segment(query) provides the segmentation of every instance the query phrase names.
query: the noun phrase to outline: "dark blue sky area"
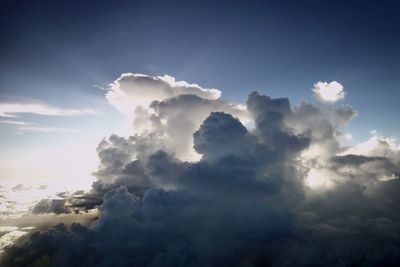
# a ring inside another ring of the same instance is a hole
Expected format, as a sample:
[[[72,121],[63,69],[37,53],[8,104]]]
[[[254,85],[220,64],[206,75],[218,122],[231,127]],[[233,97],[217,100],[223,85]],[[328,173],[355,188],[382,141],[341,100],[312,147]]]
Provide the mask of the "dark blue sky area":
[[[103,97],[104,92],[93,88],[93,84],[106,85],[124,72],[138,72],[161,75],[166,74],[207,87],[220,88],[224,93],[224,97],[241,103],[250,90],[255,90],[274,96],[288,96],[294,103],[311,97],[311,87],[315,82],[336,80],[344,85],[348,95],[346,101],[360,111],[360,116],[356,119],[353,131],[357,135],[368,134],[368,130],[375,129],[389,135],[400,135],[396,117],[400,110],[398,103],[400,96],[400,2],[396,1],[199,1],[18,1],[2,2],[0,10],[1,39],[0,48],[0,99],[5,100],[19,98],[34,98],[61,106],[87,107]]]

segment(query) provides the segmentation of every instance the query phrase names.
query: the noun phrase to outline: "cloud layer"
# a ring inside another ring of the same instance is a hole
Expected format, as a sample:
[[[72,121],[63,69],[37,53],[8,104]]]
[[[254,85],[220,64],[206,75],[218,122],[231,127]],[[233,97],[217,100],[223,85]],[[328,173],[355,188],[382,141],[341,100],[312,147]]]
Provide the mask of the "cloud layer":
[[[292,108],[287,98],[273,98],[254,92],[249,94],[245,109],[219,99],[219,91],[206,89],[183,82],[177,82],[170,76],[156,77],[134,74],[125,74],[110,85],[107,98],[114,106],[130,116],[133,122],[132,136],[122,137],[114,134],[102,140],[97,149],[100,165],[94,174],[97,179],[90,193],[64,200],[43,200],[33,209],[34,213],[65,213],[98,207],[100,217],[89,227],[76,223],[69,227],[59,224],[46,231],[37,232],[6,251],[1,263],[6,266],[109,266],[363,266],[396,266],[400,259],[400,229],[399,198],[400,150],[393,140],[374,135],[367,149],[341,146],[339,139],[344,135],[344,127],[357,113],[348,105],[328,109],[312,103],[302,103]]]

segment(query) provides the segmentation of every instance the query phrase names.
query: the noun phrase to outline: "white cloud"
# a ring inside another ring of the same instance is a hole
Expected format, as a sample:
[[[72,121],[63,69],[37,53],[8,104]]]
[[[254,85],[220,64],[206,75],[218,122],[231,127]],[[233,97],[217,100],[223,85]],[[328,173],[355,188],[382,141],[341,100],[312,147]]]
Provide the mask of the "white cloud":
[[[345,93],[343,85],[335,81],[330,82],[330,83],[326,82],[322,82],[320,81],[315,84],[314,85],[313,91],[317,100],[325,102],[332,102],[332,103],[345,98]]]
[[[164,133],[158,139],[162,139],[165,145],[176,154],[179,159],[191,161],[200,159],[200,156],[193,148],[192,134],[201,124],[206,117],[213,111],[222,111],[230,113],[239,118],[242,122],[246,123],[250,121],[248,113],[244,106],[239,107],[234,104],[220,100],[221,91],[214,89],[206,89],[197,84],[191,84],[185,81],[176,81],[175,78],[167,75],[161,76],[154,76],[130,73],[125,73],[109,85],[106,95],[106,99],[120,112],[125,115],[126,119],[125,128],[118,133],[124,136],[132,135],[145,132]]]
[[[17,134],[30,133],[39,133],[37,132],[44,133],[52,133],[56,132],[71,133],[76,133],[81,131],[79,129],[75,129],[58,127],[48,127],[38,126],[33,123],[25,122],[26,121],[10,120],[0,120],[0,124],[4,124],[8,125],[15,126],[17,130]]]
[[[75,116],[88,115],[92,115],[96,114],[96,111],[89,109],[65,109],[53,106],[37,103],[0,103],[0,117],[18,117],[18,114],[23,113],[28,113],[40,115],[53,116],[69,116],[67,117]]]
[[[394,159],[400,160],[400,146],[397,141],[394,137],[390,138],[387,138],[378,133],[375,129],[370,132],[371,137],[364,142],[359,143],[345,151],[346,152],[342,154],[352,154],[370,156],[375,156],[388,157]]]
[[[0,253],[2,252],[4,248],[13,244],[17,239],[21,237],[27,233],[27,231],[21,231],[16,227],[15,227],[16,229],[11,231],[7,231],[4,235],[0,236]]]
[[[76,133],[81,131],[78,129],[65,128],[55,127],[49,127],[31,126],[25,126],[23,127],[19,127],[18,129],[23,132],[29,132],[36,133],[34,132],[51,133],[55,132],[72,133]]]
[[[152,76],[140,74],[128,73],[124,73],[119,78],[109,85],[106,95],[106,99],[118,110],[122,113],[131,117],[137,106],[142,106],[147,108],[151,102],[156,100],[161,101],[168,98],[184,94],[193,94],[206,99],[218,99],[222,93],[216,89],[205,89],[196,84],[191,84],[184,81],[176,81],[175,78],[167,75],[161,76]]]
[[[352,140],[353,139],[353,135],[350,133],[345,133],[344,136],[346,140]]]
[[[23,121],[4,120],[0,120],[0,124],[4,124],[15,125],[19,126],[24,125],[29,125],[31,124]]]

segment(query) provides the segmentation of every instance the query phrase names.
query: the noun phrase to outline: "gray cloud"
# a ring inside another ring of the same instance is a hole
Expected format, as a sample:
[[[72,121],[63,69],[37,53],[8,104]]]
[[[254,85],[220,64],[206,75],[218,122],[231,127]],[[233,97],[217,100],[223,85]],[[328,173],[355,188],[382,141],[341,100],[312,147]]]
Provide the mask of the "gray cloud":
[[[355,148],[342,147],[339,141],[343,128],[356,113],[349,105],[329,109],[310,103],[302,103],[292,109],[287,98],[274,99],[254,92],[249,95],[245,110],[225,102],[192,92],[181,94],[188,86],[178,89],[159,77],[127,75],[128,81],[116,81],[113,86],[133,86],[129,94],[150,87],[164,90],[162,99],[156,99],[135,113],[136,125],[145,125],[145,130],[128,137],[113,135],[101,141],[97,150],[100,162],[98,170],[94,174],[97,179],[89,193],[78,192],[74,196],[60,195],[65,201],[42,200],[32,212],[71,212],[67,209],[90,209],[97,206],[100,216],[89,226],[59,224],[47,230],[35,233],[7,250],[0,263],[5,266],[99,266],[368,266],[396,266],[400,258],[400,179],[394,178],[400,173],[399,152],[390,141],[375,136],[374,146],[364,154]],[[321,187],[313,187],[308,181],[311,171],[318,175],[315,179],[325,181]],[[186,156],[192,153],[199,154],[198,160],[188,160]],[[246,128],[245,121],[255,126]],[[195,86],[193,90],[202,90]]]

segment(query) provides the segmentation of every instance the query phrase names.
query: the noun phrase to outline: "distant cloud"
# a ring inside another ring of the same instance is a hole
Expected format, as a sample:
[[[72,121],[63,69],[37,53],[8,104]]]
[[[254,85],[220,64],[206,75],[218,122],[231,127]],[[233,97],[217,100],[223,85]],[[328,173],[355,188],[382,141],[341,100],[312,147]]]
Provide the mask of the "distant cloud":
[[[12,191],[27,191],[31,189],[31,187],[27,187],[22,184],[18,184],[12,188]]]
[[[339,83],[335,81],[330,82],[330,83],[326,82],[322,82],[320,81],[315,84],[314,85],[313,91],[317,100],[325,102],[335,102],[339,100],[341,100],[345,98],[345,94],[344,87]]]
[[[37,103],[0,103],[0,117],[18,117],[22,113],[27,113],[39,115],[52,116],[65,116],[69,117],[73,116],[92,115],[96,114],[96,111],[92,109],[65,109],[53,106]]]
[[[23,114],[31,114],[47,116],[74,117],[78,116],[91,115],[95,115],[99,113],[95,110],[91,109],[66,109],[58,107],[40,103],[0,103],[0,117],[10,118],[0,120],[0,124],[13,126],[16,128],[17,134],[30,133],[56,133],[54,132],[73,133],[80,132],[80,129],[74,129],[59,127],[40,126],[35,123],[18,120],[14,119],[19,117]]]
[[[72,133],[76,133],[81,131],[78,129],[65,128],[53,127],[49,127],[31,126],[22,126],[24,127],[20,127],[17,129],[21,132],[19,133],[27,132],[36,133],[34,132],[51,133],[57,132]]]
[[[17,134],[30,133],[53,133],[57,132],[72,133],[80,132],[80,130],[78,129],[65,128],[57,127],[49,127],[37,126],[33,123],[29,123],[24,121],[12,120],[0,120],[0,124],[4,124],[8,125],[15,126],[17,131]]]
[[[31,124],[23,121],[4,120],[0,120],[0,124],[19,125],[17,126],[25,125],[29,125]]]

